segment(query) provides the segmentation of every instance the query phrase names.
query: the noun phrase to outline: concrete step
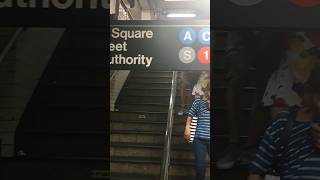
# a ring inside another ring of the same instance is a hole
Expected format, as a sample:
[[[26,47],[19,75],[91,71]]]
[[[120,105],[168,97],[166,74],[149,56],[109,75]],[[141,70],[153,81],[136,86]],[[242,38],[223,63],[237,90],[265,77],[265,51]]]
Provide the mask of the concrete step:
[[[161,159],[153,158],[154,159],[148,158],[135,158],[115,157],[111,157],[110,162],[110,170],[111,174],[125,172],[131,174],[157,175],[160,175],[161,161]],[[176,160],[172,160],[169,175],[180,176],[189,176],[194,177],[195,173],[194,166],[193,162],[189,162]],[[206,176],[210,177],[210,167],[208,167],[206,171]]]
[[[110,160],[110,171],[111,175],[114,173],[124,173],[122,172],[133,174],[156,175],[160,175],[160,163],[161,159],[157,158],[158,159],[144,158],[138,158],[118,157],[111,157]]]
[[[163,122],[155,121],[147,121],[149,120],[143,121],[137,121],[115,120],[111,120],[110,127],[111,130],[131,130],[150,131],[165,131],[167,123],[165,118],[165,120]],[[178,133],[183,133],[184,131],[184,123],[178,121],[174,121],[174,124],[177,124],[173,126],[173,132]]]
[[[144,95],[146,96],[122,96],[117,102],[118,104],[133,103],[156,103],[154,102],[158,103],[165,104],[169,105],[170,101],[170,95],[166,96],[148,96],[148,94]],[[182,104],[181,103],[181,99],[180,96],[176,96],[175,100],[175,104],[178,105]]]
[[[154,121],[156,122],[141,121],[137,122],[137,121],[116,121],[112,120],[110,124],[110,129],[113,130],[132,130],[149,131],[164,131],[166,127],[166,123],[165,121],[161,122]]]
[[[188,161],[182,160],[184,161],[176,160],[172,160],[171,165],[169,171],[169,175],[186,176],[192,177],[195,178],[195,166],[193,161]],[[206,179],[210,179],[210,170],[209,161],[206,170]]]
[[[159,179],[159,176],[157,175],[153,175],[137,174],[120,173],[111,173],[110,176],[110,180],[154,180]]]
[[[110,135],[110,139],[111,143],[115,142],[132,143],[148,143],[163,144],[164,142],[164,136],[165,132],[163,130],[162,132],[158,131],[139,131],[133,130],[129,131],[125,130],[120,130],[114,131],[116,130],[111,130]],[[172,144],[178,145],[182,145],[186,143],[185,142],[183,138],[183,134],[173,134],[172,139]]]
[[[158,121],[162,122],[166,121],[168,114],[167,112],[130,112],[111,112],[110,119],[113,120],[119,120],[136,121],[143,120],[154,121]]]
[[[172,83],[170,82],[151,82],[147,83],[143,82],[133,82],[129,81],[123,86],[126,88],[160,88],[158,89],[164,88],[171,89]],[[179,88],[180,84],[178,81],[178,86]]]
[[[132,174],[116,173],[112,173],[111,176],[111,180],[157,180],[161,177],[155,175],[151,175],[137,174]],[[194,177],[184,176],[171,176],[173,175],[169,176],[169,180],[194,180]],[[210,179],[205,179],[208,180]]]
[[[120,143],[114,142],[110,144],[110,157],[128,157],[135,158],[133,157],[140,158],[161,158],[163,154],[163,146],[162,144],[158,144],[134,143]]]
[[[152,78],[167,77],[172,78],[173,74],[173,72],[169,71],[151,71],[153,72],[149,71],[134,71],[129,75],[133,78],[139,78],[150,77],[148,78],[154,77]]]
[[[115,156],[128,157],[142,157],[157,158],[161,158],[163,155],[163,145],[161,144],[133,143],[120,143],[114,142],[110,144],[110,155],[111,157]],[[187,144],[185,145],[172,145],[171,148],[171,159],[178,159],[187,161],[191,161],[194,160],[194,154],[191,147],[191,144]]]
[[[121,92],[119,98],[121,98],[123,96],[137,96],[135,97],[143,96],[147,96],[145,95],[152,96],[170,96],[171,92],[171,90],[169,89],[123,89],[125,90]]]
[[[116,109],[119,111],[139,111],[156,112],[158,111],[163,112],[168,112],[169,108],[169,104],[153,103],[143,103],[135,102],[137,103],[132,103],[116,104]],[[176,109],[178,110],[180,106],[176,106],[175,110]]]
[[[157,78],[151,77],[141,77],[137,78],[133,77],[129,77],[127,81],[129,81],[137,83],[148,83],[146,84],[153,83],[170,83],[172,82],[172,78],[168,77],[161,77]]]

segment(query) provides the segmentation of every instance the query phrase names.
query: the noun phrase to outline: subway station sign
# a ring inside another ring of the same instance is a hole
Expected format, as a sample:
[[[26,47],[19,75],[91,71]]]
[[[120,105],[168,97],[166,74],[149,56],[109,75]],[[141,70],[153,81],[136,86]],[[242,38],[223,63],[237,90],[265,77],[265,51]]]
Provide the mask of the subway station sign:
[[[212,7],[211,11],[212,15],[213,28],[217,29],[242,28],[273,28],[296,29],[319,29],[320,27],[319,18],[320,20],[320,0],[218,0],[212,2]]]
[[[107,14],[109,14],[109,0],[0,0],[0,15],[1,19],[0,26],[28,26],[51,27],[59,27],[78,26],[91,27],[102,26],[106,27],[109,20]]]
[[[110,54],[109,61],[111,69],[132,69],[155,70],[205,70],[210,69],[210,21],[190,21],[186,22],[176,21],[111,21],[110,32],[110,43],[109,48]]]

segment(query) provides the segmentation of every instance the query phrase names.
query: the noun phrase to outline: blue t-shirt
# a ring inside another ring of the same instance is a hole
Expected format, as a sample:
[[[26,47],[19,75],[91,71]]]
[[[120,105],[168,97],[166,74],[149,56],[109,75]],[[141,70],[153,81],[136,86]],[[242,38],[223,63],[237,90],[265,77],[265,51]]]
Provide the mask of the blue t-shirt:
[[[209,105],[207,102],[199,98],[197,98],[193,103],[189,111],[188,116],[191,117],[197,117],[198,119],[195,135],[195,138],[210,139],[210,111],[208,107]]]
[[[295,179],[304,180],[320,180],[320,153],[316,152],[313,146],[312,142],[312,138],[310,134],[311,127],[309,123],[294,121],[293,126],[289,133],[288,143],[286,148],[283,147],[286,145],[280,144],[280,140],[282,136],[284,130],[289,120],[289,112],[281,112],[288,114],[279,118],[275,121],[268,127],[264,136],[258,148],[255,159],[251,164],[251,168],[250,170],[252,174],[258,174],[262,176],[266,175],[274,166],[275,159],[280,159],[276,162],[281,162],[278,170],[280,174],[281,180],[291,180]],[[280,148],[282,150],[276,150],[276,147]]]

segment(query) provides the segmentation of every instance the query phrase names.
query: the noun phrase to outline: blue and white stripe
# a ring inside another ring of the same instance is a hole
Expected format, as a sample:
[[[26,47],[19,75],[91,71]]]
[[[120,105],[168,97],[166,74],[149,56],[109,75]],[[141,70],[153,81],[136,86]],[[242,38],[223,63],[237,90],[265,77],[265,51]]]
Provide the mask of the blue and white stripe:
[[[208,107],[208,103],[205,101],[201,99],[196,99],[193,103],[189,111],[188,116],[191,117],[196,117],[198,118],[196,130],[195,134],[195,138],[211,139],[210,138],[210,111]]]
[[[287,123],[289,120],[289,113],[284,111],[285,115],[275,121],[268,127],[264,136],[257,151],[256,158],[251,164],[250,170],[252,174],[258,174],[264,177],[274,167],[275,157],[279,157],[281,163],[279,168],[281,180],[291,180],[295,179],[304,180],[320,180],[320,152],[316,151],[312,144],[312,137],[310,136],[310,132],[311,128],[310,123],[294,121],[292,129],[290,130],[288,142],[287,147],[285,148],[283,144],[278,144],[281,143],[280,138],[282,135]],[[280,152],[280,154],[275,154],[278,152],[275,147],[279,147],[286,150],[286,152]]]

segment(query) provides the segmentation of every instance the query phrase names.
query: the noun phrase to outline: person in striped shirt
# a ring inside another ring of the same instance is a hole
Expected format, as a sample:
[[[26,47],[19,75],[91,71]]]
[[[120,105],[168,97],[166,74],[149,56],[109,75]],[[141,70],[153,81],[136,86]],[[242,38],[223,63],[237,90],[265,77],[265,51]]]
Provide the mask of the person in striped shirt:
[[[320,165],[319,132],[315,132],[312,136],[312,129],[315,130],[319,128],[320,122],[320,66],[316,66],[313,70],[304,86],[304,92],[302,104],[302,107],[293,115],[288,112],[282,112],[277,115],[276,118],[267,129],[263,138],[257,150],[255,159],[251,164],[248,180],[263,180],[266,174],[275,169],[281,180],[292,180],[296,179],[301,180],[320,180]],[[287,125],[291,122],[291,127]]]
[[[191,132],[190,127],[193,116],[198,118],[195,135],[192,146],[195,156],[196,179],[197,180],[204,180],[206,172],[206,155],[210,153],[210,83],[203,89],[204,95],[195,99],[189,111],[186,123],[184,135],[185,140],[190,141]]]

